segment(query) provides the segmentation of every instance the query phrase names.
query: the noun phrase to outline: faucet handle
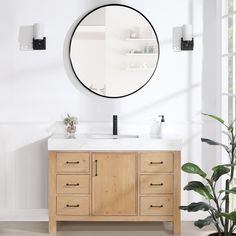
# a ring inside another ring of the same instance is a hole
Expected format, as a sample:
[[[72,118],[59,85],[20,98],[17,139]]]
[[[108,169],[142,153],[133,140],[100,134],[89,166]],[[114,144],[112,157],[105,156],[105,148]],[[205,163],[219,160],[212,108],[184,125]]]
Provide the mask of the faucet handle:
[[[164,115],[160,115],[157,117],[161,117],[161,122],[165,122],[165,120]]]

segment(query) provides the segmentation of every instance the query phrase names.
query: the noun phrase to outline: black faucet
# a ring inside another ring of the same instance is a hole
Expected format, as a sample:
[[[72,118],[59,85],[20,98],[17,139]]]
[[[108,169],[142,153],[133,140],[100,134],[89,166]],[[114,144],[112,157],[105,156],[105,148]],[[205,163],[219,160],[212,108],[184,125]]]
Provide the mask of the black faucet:
[[[161,116],[161,122],[165,122],[165,120],[164,115],[159,115],[160,118]]]
[[[118,119],[117,115],[113,115],[113,135],[118,135]]]

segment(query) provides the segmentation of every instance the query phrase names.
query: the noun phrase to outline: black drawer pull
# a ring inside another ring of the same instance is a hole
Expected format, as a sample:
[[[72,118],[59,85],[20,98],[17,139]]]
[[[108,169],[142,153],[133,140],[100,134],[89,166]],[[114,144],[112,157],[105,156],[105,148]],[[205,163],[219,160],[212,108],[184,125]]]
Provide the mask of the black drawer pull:
[[[71,161],[66,161],[66,164],[79,164],[79,161],[73,161],[75,162]]]
[[[79,204],[75,205],[70,205],[68,204],[65,206],[69,208],[70,207],[79,207],[80,205]]]
[[[150,186],[163,186],[163,183],[156,184],[154,183],[150,183]]]
[[[164,206],[162,205],[150,205],[150,207],[162,208]]]
[[[66,182],[66,186],[79,186],[79,183],[74,183],[76,184],[71,183],[73,184],[67,183]]]
[[[98,165],[97,167],[98,163],[98,160],[95,160],[95,176],[98,176]]]
[[[161,162],[150,162],[150,164],[163,164],[163,161],[159,161]]]

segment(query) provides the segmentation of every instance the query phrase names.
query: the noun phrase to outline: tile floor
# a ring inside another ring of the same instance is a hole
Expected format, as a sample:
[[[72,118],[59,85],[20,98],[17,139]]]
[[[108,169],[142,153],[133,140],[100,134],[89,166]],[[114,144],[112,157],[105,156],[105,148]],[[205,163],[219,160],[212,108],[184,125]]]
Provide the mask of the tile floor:
[[[60,222],[58,226],[58,231],[57,236],[166,236],[171,235],[171,223],[140,223],[106,222]],[[49,235],[47,231],[47,222],[0,222],[0,236],[40,236]],[[206,236],[210,233],[213,232],[211,227],[207,227],[201,230],[193,226],[193,222],[182,222],[182,231],[181,236]]]

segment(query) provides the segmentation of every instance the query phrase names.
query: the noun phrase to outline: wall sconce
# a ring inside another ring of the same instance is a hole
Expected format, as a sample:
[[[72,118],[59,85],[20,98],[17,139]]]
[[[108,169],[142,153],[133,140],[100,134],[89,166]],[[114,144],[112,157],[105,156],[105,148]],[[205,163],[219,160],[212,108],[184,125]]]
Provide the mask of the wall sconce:
[[[45,34],[44,25],[42,24],[37,23],[33,25],[33,49],[36,50],[45,50],[46,48],[46,37],[44,36]]]
[[[173,50],[177,52],[178,51],[189,51],[193,50],[194,46],[194,41],[192,33],[192,25],[188,25],[186,24],[180,27],[174,27],[173,30]]]
[[[24,25],[20,26],[19,31],[18,41],[19,43],[19,50],[22,51],[42,50],[44,50],[46,49],[46,45],[45,28],[43,24],[42,24],[36,23],[38,24],[30,25]]]
[[[194,46],[194,40],[192,36],[192,25],[186,25],[186,24],[182,26],[182,30],[181,45],[181,50],[193,50]]]

